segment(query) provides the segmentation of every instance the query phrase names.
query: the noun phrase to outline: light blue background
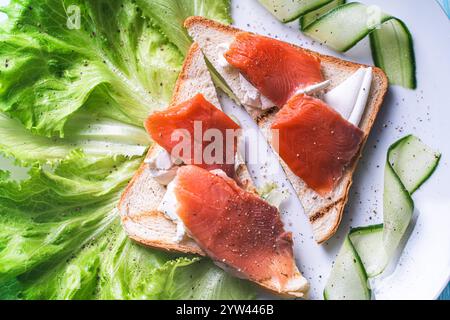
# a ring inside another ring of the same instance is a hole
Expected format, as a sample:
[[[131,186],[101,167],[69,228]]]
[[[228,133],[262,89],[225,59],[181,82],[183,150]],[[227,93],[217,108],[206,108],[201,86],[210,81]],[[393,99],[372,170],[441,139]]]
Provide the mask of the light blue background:
[[[437,0],[440,4],[443,9],[449,18],[450,18],[450,1],[448,0]]]
[[[450,300],[450,284],[444,291],[439,299],[442,300]]]
[[[450,1],[448,0],[437,0],[441,5],[441,6],[449,18],[450,18]],[[441,296],[440,299],[441,300],[450,300],[450,284],[444,291]]]

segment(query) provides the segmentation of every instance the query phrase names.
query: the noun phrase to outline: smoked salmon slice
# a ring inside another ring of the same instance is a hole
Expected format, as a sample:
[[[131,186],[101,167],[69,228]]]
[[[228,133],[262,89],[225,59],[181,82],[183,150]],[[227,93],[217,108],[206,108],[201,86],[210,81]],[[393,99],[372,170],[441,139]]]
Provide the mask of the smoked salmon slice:
[[[271,128],[278,131],[273,136],[279,141],[273,141],[273,145],[278,145],[278,151],[281,157],[295,174],[299,177],[311,188],[321,195],[325,195],[332,191],[337,183],[341,179],[346,168],[356,156],[362,143],[364,132],[346,120],[337,112],[322,101],[306,95],[299,95],[293,97],[277,114]]]
[[[245,32],[240,32],[236,36],[234,41],[224,56],[228,63],[238,69],[244,77],[266,97],[281,108],[294,95],[296,91],[310,85],[324,81],[321,71],[321,63],[319,58],[311,54],[306,51],[281,41]]]
[[[178,204],[177,214],[185,225],[190,235],[207,254],[214,260],[232,270],[237,276],[261,283],[269,283],[279,291],[286,291],[286,288],[293,291],[302,290],[306,287],[306,280],[302,278],[295,264],[293,253],[293,243],[291,233],[286,232],[277,209],[266,202],[257,195],[240,188],[235,181],[214,171],[210,172],[195,166],[184,166],[179,169],[175,183],[175,193]]]
[[[237,148],[237,137],[240,127],[229,117],[222,111],[206,100],[202,94],[197,94],[193,98],[178,105],[169,108],[164,111],[156,112],[149,116],[145,124],[146,129],[154,141],[174,156],[183,160],[185,164],[191,164],[199,166],[208,170],[220,169],[231,177],[234,177],[235,171],[235,156]]]

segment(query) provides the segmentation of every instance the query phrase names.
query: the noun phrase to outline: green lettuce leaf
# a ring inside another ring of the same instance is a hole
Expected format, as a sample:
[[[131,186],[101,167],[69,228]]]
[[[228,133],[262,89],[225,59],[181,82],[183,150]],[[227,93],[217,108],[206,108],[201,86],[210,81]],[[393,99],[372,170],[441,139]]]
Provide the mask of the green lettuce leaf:
[[[79,153],[75,152],[68,158],[55,167],[50,167],[38,165],[33,166],[29,172],[30,177],[23,181],[17,182],[4,179],[0,180],[0,228],[2,236],[0,240],[0,281],[17,276],[44,263],[60,258],[68,254],[97,233],[115,217],[113,213],[119,192],[130,178],[138,166],[140,159],[129,160],[124,157],[89,160]]]
[[[258,194],[266,201],[273,206],[279,209],[283,203],[285,201],[289,198],[289,194],[288,190],[285,190],[279,187],[276,183],[272,182],[273,183],[267,183],[261,188],[257,190]]]
[[[148,135],[143,128],[127,124],[119,121],[106,118],[101,118],[89,113],[78,113],[68,121],[66,126],[67,130],[65,138],[55,137],[51,138],[35,135],[28,130],[16,119],[12,119],[4,114],[0,113],[0,152],[7,156],[13,157],[23,163],[27,163],[38,161],[42,163],[51,162],[65,158],[75,149],[82,149],[86,155],[95,157],[124,155],[129,157],[140,156],[146,151],[150,142]]]
[[[188,299],[207,298],[212,299],[253,298],[252,286],[231,277],[204,259],[186,257],[182,258],[145,248],[131,242],[121,227],[115,207],[123,188],[132,176],[142,160],[141,158],[129,159],[121,157],[91,160],[79,152],[74,152],[65,160],[53,167],[34,165],[29,172],[30,178],[19,182],[8,180],[8,175],[4,173],[0,176],[0,231],[2,235],[0,242],[0,298],[41,299]]]
[[[171,260],[167,259],[167,255],[157,254],[144,248],[131,243],[125,236],[117,238],[111,248],[100,272],[101,285],[98,294],[99,299],[159,299],[171,300],[178,299],[249,299],[254,297],[254,291],[251,285],[230,276],[225,272],[217,268],[210,262],[204,259],[188,257],[182,257]],[[134,270],[132,274],[129,269]]]
[[[172,89],[180,68],[182,57],[174,46],[152,26],[132,0],[115,1],[103,0],[84,1],[64,0],[13,0],[5,12],[9,14],[8,31],[0,33],[0,71],[2,78],[0,85],[0,109],[19,120],[36,134],[47,136],[64,136],[64,126],[69,116],[84,106],[88,108],[98,110],[102,115],[140,126],[150,111],[165,106],[171,95]],[[80,25],[68,27],[68,23],[78,11],[70,12],[66,8],[78,8],[80,15]]]
[[[225,0],[154,0],[150,1],[146,0],[137,0],[137,2],[143,10],[145,14],[149,16],[154,21],[164,35],[173,43],[174,43],[183,54],[187,53],[192,41],[188,34],[183,26],[185,19],[191,16],[203,16],[227,24],[232,23],[230,13],[231,0]],[[234,94],[230,89],[226,83],[213,67],[209,66],[212,78],[217,87],[223,91],[234,100],[238,101]]]
[[[181,52],[186,53],[192,41],[183,26],[185,19],[191,16],[201,16],[217,20],[223,23],[231,23],[231,18],[229,13],[230,7],[230,0],[150,0],[137,0],[137,2],[144,12],[156,23],[167,38],[179,48]]]

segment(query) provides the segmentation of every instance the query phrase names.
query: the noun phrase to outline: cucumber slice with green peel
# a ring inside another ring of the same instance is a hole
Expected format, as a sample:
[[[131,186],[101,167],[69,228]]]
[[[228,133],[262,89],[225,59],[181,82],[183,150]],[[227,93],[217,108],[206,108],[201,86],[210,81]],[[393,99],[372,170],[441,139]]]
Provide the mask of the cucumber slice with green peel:
[[[323,6],[333,1],[334,0],[259,0],[259,2],[279,20],[284,23],[288,23],[297,19],[301,16],[305,14]]]
[[[334,0],[329,3],[324,5],[323,6],[304,15],[300,17],[300,26],[301,30],[304,30],[307,26],[315,21],[319,18],[335,8],[346,3],[346,0]]]
[[[384,221],[383,242],[386,252],[387,257],[391,258],[394,254],[412,218],[414,210],[414,203],[409,192],[408,192],[399,178],[389,163],[387,163],[385,171],[385,177],[383,199],[383,217]]]
[[[388,161],[391,166],[410,194],[412,194],[421,187],[424,182],[431,176],[437,167],[441,158],[441,154],[433,150],[413,135],[409,135],[398,141],[390,147],[388,154]]]
[[[415,56],[412,37],[406,25],[400,20],[384,12],[377,6],[370,6],[357,2],[348,3],[344,0],[259,0],[271,13],[281,21],[288,22],[300,18],[300,29],[307,35],[313,39],[320,42],[337,51],[344,52],[349,50],[364,38],[370,34],[371,49],[375,65],[385,71],[391,84],[399,85],[411,89],[416,89],[416,71]]]
[[[415,59],[412,36],[404,23],[398,19],[392,19],[383,24],[382,28],[374,30],[370,35],[370,40],[373,58],[375,65],[385,70],[391,84],[401,85],[414,90],[416,86]]]
[[[385,173],[385,178],[383,200],[384,229],[383,234],[383,240],[386,253],[389,259],[393,256],[405,232],[411,221],[414,210],[414,202],[411,196],[432,174],[438,166],[441,155],[433,150],[416,137],[411,134],[398,141],[391,146],[388,151]]]
[[[371,7],[365,5],[357,2],[352,2],[337,7],[323,15],[314,22],[308,25],[303,31],[306,35],[312,38],[323,43],[337,51],[345,52],[351,48],[375,29],[380,27],[385,22],[395,17],[381,12],[373,13]]]
[[[338,51],[344,52],[350,49],[369,34],[373,58],[375,65],[385,71],[391,84],[400,85],[407,88],[416,89],[416,71],[415,56],[412,37],[406,25],[400,20],[390,15],[383,12],[376,6],[369,6],[356,2],[339,5],[327,13],[323,14],[314,21],[301,21],[301,27],[304,33],[314,39]]]
[[[371,296],[371,292],[368,286],[368,278],[362,262],[349,237],[346,238],[333,266],[332,270],[324,291],[324,300],[370,300]]]
[[[383,224],[382,224],[363,227],[352,229],[349,234],[350,239],[355,249],[358,253],[368,276],[370,278],[374,277],[382,273],[385,269],[388,263],[388,258],[383,243]]]
[[[352,229],[344,242],[324,291],[324,299],[362,299],[367,296],[368,285],[366,280],[364,287],[361,279],[375,277],[383,272],[392,259],[412,219],[414,208],[412,193],[420,187],[432,175],[439,163],[441,155],[426,145],[417,137],[410,135],[399,140],[390,147],[387,153],[383,199],[384,219],[384,224],[370,226]]]

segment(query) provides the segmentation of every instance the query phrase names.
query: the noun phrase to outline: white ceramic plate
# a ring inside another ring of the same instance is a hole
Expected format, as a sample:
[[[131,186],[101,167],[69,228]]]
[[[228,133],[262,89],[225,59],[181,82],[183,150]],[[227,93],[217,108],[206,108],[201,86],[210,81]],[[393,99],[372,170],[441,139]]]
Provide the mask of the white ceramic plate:
[[[323,246],[319,246],[313,241],[310,227],[297,198],[293,196],[282,207],[286,227],[294,233],[296,257],[301,270],[311,283],[311,299],[320,299],[332,263],[349,228],[382,222],[382,199],[384,166],[387,148],[396,140],[410,133],[417,135],[425,142],[442,152],[443,158],[434,176],[414,196],[416,206],[415,221],[410,230],[410,236],[398,261],[389,272],[372,282],[376,299],[435,299],[447,284],[450,276],[450,169],[449,165],[450,145],[449,123],[450,113],[449,85],[450,59],[450,22],[435,1],[403,0],[394,1],[382,0],[372,0],[371,4],[379,5],[384,11],[400,18],[407,24],[415,40],[418,86],[417,90],[413,91],[397,87],[391,87],[368,143],[362,160],[356,173],[345,215],[337,235]],[[362,63],[372,64],[371,56],[367,41],[362,43],[344,55],[338,54],[308,39],[298,31],[298,22],[284,25],[278,22],[254,0],[234,0],[232,11],[236,26],[243,29],[275,37],[327,54]],[[286,182],[284,174],[270,151],[263,171],[260,165],[250,166],[254,171],[257,184],[273,180],[289,189],[290,185]],[[224,97],[226,111],[235,115],[244,127],[255,128],[253,124],[245,113]],[[0,158],[0,168],[8,170],[12,166]],[[257,152],[266,153],[265,146]],[[8,2],[0,0],[0,4]]]
[[[378,5],[385,11],[403,20],[408,26],[414,38],[417,63],[418,88],[414,91],[395,86],[391,87],[365,150],[363,158],[356,173],[345,215],[337,235],[323,246],[316,245],[311,237],[311,231],[296,199],[291,199],[285,206],[286,225],[294,232],[296,245],[295,250],[299,265],[306,277],[311,281],[311,299],[321,299],[324,286],[332,263],[349,228],[382,222],[382,201],[384,164],[388,147],[399,138],[411,133],[417,135],[426,143],[441,151],[443,155],[441,163],[433,177],[414,196],[416,208],[414,225],[410,227],[410,237],[396,265],[372,283],[376,299],[436,299],[447,284],[450,276],[450,170],[449,163],[450,147],[449,138],[450,98],[449,93],[450,73],[450,22],[437,3],[433,1],[405,0],[397,1],[373,0],[360,2]],[[257,0],[233,1],[233,16],[236,26],[243,29],[279,38],[317,51],[360,63],[373,64],[368,41],[364,41],[343,56],[319,44],[313,42],[299,32],[298,21],[285,25],[280,23],[261,7]]]

